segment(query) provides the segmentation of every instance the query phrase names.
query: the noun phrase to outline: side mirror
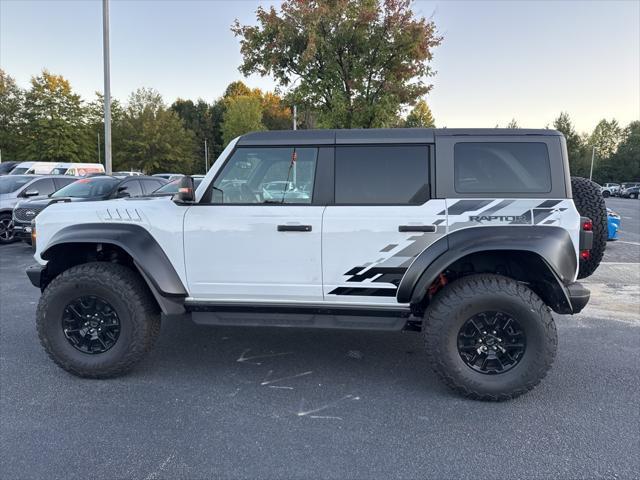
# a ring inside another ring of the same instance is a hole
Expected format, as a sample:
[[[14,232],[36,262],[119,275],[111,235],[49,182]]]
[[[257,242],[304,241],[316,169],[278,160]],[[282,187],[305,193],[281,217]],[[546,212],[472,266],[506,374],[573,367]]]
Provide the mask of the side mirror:
[[[195,198],[195,191],[193,179],[191,176],[185,175],[180,179],[177,196],[177,200],[182,203],[190,203],[194,202]]]
[[[118,187],[116,195],[119,198],[130,197],[130,194],[126,191],[127,189],[126,185],[121,187]]]
[[[23,195],[25,197],[32,197],[40,195],[38,190],[26,190]]]

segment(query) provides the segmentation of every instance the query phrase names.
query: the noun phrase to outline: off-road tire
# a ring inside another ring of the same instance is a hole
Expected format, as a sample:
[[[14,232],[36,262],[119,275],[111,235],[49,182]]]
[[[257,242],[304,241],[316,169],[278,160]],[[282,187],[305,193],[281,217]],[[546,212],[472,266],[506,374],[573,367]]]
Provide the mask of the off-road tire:
[[[160,317],[157,305],[150,291],[138,273],[123,265],[106,262],[93,262],[72,267],[55,278],[45,289],[40,299],[37,309],[37,329],[41,344],[54,362],[63,369],[77,376],[91,378],[107,378],[122,375],[131,370],[153,346],[160,332]],[[104,299],[112,305],[120,320],[120,334],[112,348],[100,354],[88,354],[75,349],[65,336],[62,326],[63,311],[70,301],[84,295],[94,295]]]
[[[514,398],[533,389],[546,375],[554,360],[557,348],[557,332],[550,310],[538,296],[525,285],[507,277],[490,274],[480,274],[463,277],[446,286],[435,295],[424,316],[423,331],[428,358],[431,366],[446,385],[465,397],[487,401],[502,401]],[[468,319],[479,313],[490,310],[499,311],[516,318],[526,337],[526,348],[519,362],[510,370],[496,374],[486,374],[474,370],[464,362],[458,350],[457,340],[459,331]]]
[[[590,253],[590,258],[587,260],[580,259],[578,277],[579,279],[588,277],[594,273],[602,260],[607,243],[608,233],[606,205],[599,186],[594,182],[582,177],[571,177],[574,204],[580,215],[586,217],[590,218],[593,223],[593,244]]]
[[[0,235],[0,244],[8,244],[14,242],[15,238],[13,234],[12,229],[8,237],[5,237],[4,234],[5,231],[9,231],[9,229],[3,226],[2,231],[4,235]],[[4,225],[11,224],[12,226],[12,215],[10,212],[0,213],[0,220]]]

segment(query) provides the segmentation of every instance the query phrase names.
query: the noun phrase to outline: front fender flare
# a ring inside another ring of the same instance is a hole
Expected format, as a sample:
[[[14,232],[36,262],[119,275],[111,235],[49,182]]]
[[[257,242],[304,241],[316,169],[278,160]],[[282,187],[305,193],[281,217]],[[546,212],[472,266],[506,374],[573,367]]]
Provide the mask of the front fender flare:
[[[40,255],[44,260],[49,260],[56,246],[75,243],[92,244],[112,244],[118,246],[130,255],[145,280],[154,289],[163,297],[187,297],[187,292],[181,280],[169,259],[154,237],[142,226],[130,224],[100,223],[70,225],[57,232]]]
[[[513,225],[514,226],[473,227],[455,231],[441,238],[418,255],[403,277],[398,288],[397,299],[399,303],[421,303],[428,288],[447,267],[467,255],[484,251],[527,251],[539,255],[551,269],[563,289],[572,282],[577,268],[577,255],[570,235],[564,228],[549,226]]]

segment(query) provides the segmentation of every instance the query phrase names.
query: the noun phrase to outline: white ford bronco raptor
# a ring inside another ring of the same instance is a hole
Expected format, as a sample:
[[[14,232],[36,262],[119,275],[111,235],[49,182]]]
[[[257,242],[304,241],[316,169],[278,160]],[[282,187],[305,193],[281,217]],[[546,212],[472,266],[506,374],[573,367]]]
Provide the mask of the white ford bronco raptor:
[[[44,349],[63,369],[82,377],[103,378],[123,374],[134,366],[152,346],[160,331],[160,319],[215,325],[272,326],[419,331],[423,334],[430,364],[446,384],[469,398],[501,401],[529,391],[545,376],[556,355],[557,337],[552,313],[575,314],[587,304],[590,292],[577,282],[582,260],[589,275],[599,264],[588,264],[602,227],[598,208],[592,218],[581,217],[573,198],[564,136],[552,130],[450,129],[279,131],[249,133],[229,143],[195,192],[190,177],[185,177],[175,198],[142,198],[52,205],[33,222],[36,265],[27,272],[32,283],[43,291],[37,310],[37,328]],[[589,187],[577,182],[579,191]]]

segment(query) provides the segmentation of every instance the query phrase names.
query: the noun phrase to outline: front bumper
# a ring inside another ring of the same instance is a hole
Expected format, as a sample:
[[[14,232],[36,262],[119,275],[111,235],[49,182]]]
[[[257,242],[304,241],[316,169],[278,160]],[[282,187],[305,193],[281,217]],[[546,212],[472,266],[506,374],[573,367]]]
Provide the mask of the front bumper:
[[[567,296],[572,308],[572,313],[575,314],[579,313],[587,304],[590,298],[590,291],[586,288],[579,282],[575,282],[566,286],[566,290]]]
[[[40,288],[42,287],[45,274],[45,266],[38,264],[30,266],[26,269],[26,273],[29,279],[34,286]]]
[[[18,222],[17,223],[14,218],[14,237],[24,240],[31,241],[32,227],[30,223]]]

